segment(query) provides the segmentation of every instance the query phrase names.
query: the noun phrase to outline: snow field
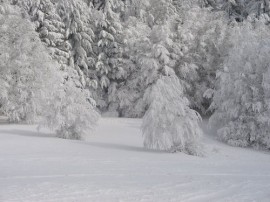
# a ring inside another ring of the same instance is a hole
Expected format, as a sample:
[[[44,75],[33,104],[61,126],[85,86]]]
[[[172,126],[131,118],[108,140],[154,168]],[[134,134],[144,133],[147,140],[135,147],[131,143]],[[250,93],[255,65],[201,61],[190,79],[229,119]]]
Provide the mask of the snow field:
[[[143,148],[140,128],[141,120],[133,119],[102,118],[94,134],[85,137],[85,141],[74,141],[55,138],[49,131],[43,130],[37,133],[36,126],[14,125],[0,125],[0,202],[7,202],[168,202],[193,201],[204,202],[215,201],[234,202],[249,201],[268,202],[270,198],[270,157],[269,153],[247,149],[231,147],[217,141],[211,136],[205,135],[203,139],[205,147],[205,157],[195,157],[180,153],[173,154],[156,151],[150,151]]]

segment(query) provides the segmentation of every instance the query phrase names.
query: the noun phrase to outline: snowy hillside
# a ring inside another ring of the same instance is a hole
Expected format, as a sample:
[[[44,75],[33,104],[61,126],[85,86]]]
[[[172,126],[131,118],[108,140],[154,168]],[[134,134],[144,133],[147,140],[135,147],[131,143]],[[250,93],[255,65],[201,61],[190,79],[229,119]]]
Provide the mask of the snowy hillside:
[[[45,131],[36,132],[35,126],[15,125],[0,125],[0,202],[7,202],[42,202],[148,202],[165,202],[196,201],[200,202],[207,201],[229,201],[246,202],[251,201],[268,202],[270,197],[270,154],[253,150],[231,147],[217,141],[212,136],[204,136],[203,140],[205,145],[205,157],[190,156],[182,153],[166,153],[146,150],[142,146],[141,132],[139,128],[142,120],[136,119],[115,119],[108,118],[102,119],[94,135],[87,136],[85,141],[76,141],[60,139],[54,137]]]

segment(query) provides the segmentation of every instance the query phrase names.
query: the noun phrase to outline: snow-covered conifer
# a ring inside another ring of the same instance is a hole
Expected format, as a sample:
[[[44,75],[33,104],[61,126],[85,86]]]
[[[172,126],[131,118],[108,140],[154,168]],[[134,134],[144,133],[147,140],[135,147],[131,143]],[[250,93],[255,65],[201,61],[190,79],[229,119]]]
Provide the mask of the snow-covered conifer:
[[[20,15],[20,11],[14,7],[12,10],[7,9],[0,17],[1,19],[1,25],[0,29],[1,35],[0,54],[1,60],[1,69],[0,67],[1,75],[1,109],[11,122],[20,122],[24,121],[29,122],[33,122],[37,121],[37,117],[42,113],[42,104],[48,95],[50,88],[51,90],[50,82],[50,78],[55,76],[57,70],[54,68],[54,64],[41,42],[30,21],[23,19]]]
[[[211,0],[205,0],[205,4],[206,6],[210,6],[216,10],[224,10],[230,18],[239,22],[241,22],[247,18],[248,17],[252,16],[260,19],[261,15],[269,15],[270,8],[269,5],[269,0],[219,0],[215,1]]]
[[[233,40],[234,46],[225,62],[223,70],[219,70],[217,75],[220,81],[218,90],[214,93],[214,100],[211,107],[216,109],[210,120],[212,126],[217,128],[219,138],[231,145],[245,147],[250,146],[270,148],[269,121],[270,116],[269,99],[269,81],[269,65],[270,43],[268,29],[262,22],[254,23],[245,22],[244,25],[235,28],[231,39]]]
[[[149,39],[145,42],[148,44],[148,48],[144,50],[141,50],[138,60],[140,66],[141,76],[145,86],[144,99],[147,105],[147,110],[144,116],[143,121],[142,128],[144,136],[144,147],[172,151],[180,151],[195,155],[199,155],[201,148],[200,149],[199,139],[201,134],[201,130],[199,125],[200,115],[189,107],[189,101],[184,97],[183,87],[180,82],[174,71],[175,63],[176,62],[170,51],[172,50],[173,43],[171,34],[173,21],[167,21],[166,14],[162,20],[157,21],[151,30]]]
[[[95,53],[97,57],[95,65],[95,75],[97,79],[98,87],[97,94],[96,98],[98,107],[103,111],[109,110],[110,111],[116,111],[118,103],[115,103],[115,94],[118,88],[118,84],[124,79],[125,79],[127,66],[124,66],[123,53],[123,46],[121,42],[122,38],[122,26],[120,16],[121,8],[124,4],[120,1],[105,1],[103,9],[95,10],[96,22],[96,27],[95,31],[96,37]]]
[[[144,137],[144,146],[148,148],[164,150],[174,152],[179,151],[194,155],[198,155],[202,154],[200,143],[201,130],[199,125],[200,119],[200,115],[189,107],[188,101],[183,94],[183,89],[178,79],[174,74],[169,76],[161,76],[156,82],[148,91],[150,91],[146,98],[150,103],[149,108],[144,116],[143,121],[142,129]]]
[[[215,87],[215,80],[216,82],[215,74],[216,70],[222,67],[223,60],[225,59],[229,48],[229,30],[224,17],[223,13],[219,12],[212,13],[207,9],[201,8],[198,6],[194,5],[189,8],[182,8],[181,20],[177,24],[176,37],[174,38],[173,55],[176,59],[175,71],[177,75],[181,80],[182,84],[185,86],[184,91],[190,102],[192,108],[198,110],[201,114],[205,115],[211,102],[211,93]]]
[[[0,53],[1,61],[0,70],[1,74],[0,78],[1,84],[0,102],[1,110],[8,117],[11,122],[24,122],[37,123],[42,122],[41,125],[49,127],[56,130],[59,137],[74,139],[79,139],[86,132],[93,127],[98,118],[98,114],[93,107],[95,103],[90,95],[84,95],[87,93],[81,89],[77,88],[76,83],[70,77],[71,73],[65,74],[61,71],[58,63],[52,60],[52,57],[48,54],[48,50],[44,47],[32,23],[26,18],[22,18],[19,11],[16,7],[12,7],[14,10],[7,9],[1,5],[1,11],[0,19],[1,25],[0,30],[1,36]]]

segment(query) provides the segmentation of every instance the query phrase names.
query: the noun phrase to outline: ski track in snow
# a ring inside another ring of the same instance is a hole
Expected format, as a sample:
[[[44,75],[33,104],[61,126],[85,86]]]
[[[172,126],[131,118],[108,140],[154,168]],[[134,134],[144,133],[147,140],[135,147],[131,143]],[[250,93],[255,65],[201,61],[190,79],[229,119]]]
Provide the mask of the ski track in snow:
[[[256,202],[270,202],[270,153],[248,149],[230,147],[217,141],[211,136],[205,135],[203,139],[205,153],[205,157],[195,157],[180,153],[169,153],[147,150],[142,147],[142,138],[140,128],[141,119],[125,119],[103,118],[94,133],[86,137],[84,141],[76,141],[54,138],[50,132],[45,130],[37,132],[35,126],[15,125],[0,125],[0,202],[179,202],[183,201],[192,202],[207,202],[211,201],[234,202]]]

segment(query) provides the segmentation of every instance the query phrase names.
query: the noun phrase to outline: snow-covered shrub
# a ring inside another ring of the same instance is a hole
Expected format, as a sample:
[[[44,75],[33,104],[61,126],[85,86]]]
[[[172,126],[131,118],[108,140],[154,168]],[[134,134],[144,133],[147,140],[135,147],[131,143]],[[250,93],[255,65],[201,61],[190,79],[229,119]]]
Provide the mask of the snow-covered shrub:
[[[56,87],[56,91],[52,92],[51,96],[47,103],[43,112],[43,117],[41,125],[57,131],[56,132],[58,137],[68,139],[81,139],[85,134],[90,132],[94,127],[98,121],[99,115],[95,109],[95,102],[88,94],[87,96],[87,91],[84,91],[74,86],[74,84],[71,80],[67,82]]]
[[[232,39],[235,45],[229,54],[228,58],[225,62],[224,69],[219,71],[217,74],[220,81],[219,88],[215,93],[213,102],[211,108],[216,110],[210,120],[211,125],[218,128],[218,135],[220,139],[231,145],[244,147],[249,146],[262,147],[270,149],[270,82],[269,78],[270,66],[270,41],[269,28],[260,22],[254,23],[247,22],[242,25],[235,28],[231,39]]]
[[[178,78],[175,76],[161,76],[153,86],[149,89],[149,93],[146,93],[145,98],[150,104],[149,108],[144,116],[143,121],[142,128],[144,139],[144,146],[148,148],[164,150],[174,152],[179,151],[194,155],[200,155],[202,152],[199,140],[202,132],[199,123],[201,118],[199,114],[193,110],[189,108],[189,103],[183,94],[183,89],[179,82]]]

